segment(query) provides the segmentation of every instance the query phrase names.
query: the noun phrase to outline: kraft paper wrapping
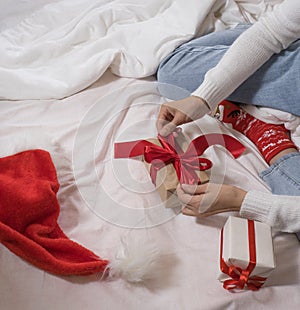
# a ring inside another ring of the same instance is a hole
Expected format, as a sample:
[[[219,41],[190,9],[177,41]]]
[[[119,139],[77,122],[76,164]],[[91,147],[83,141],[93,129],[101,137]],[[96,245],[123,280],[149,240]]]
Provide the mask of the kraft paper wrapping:
[[[157,173],[156,178],[156,182],[155,186],[162,200],[167,208],[174,208],[180,206],[181,204],[177,197],[176,193],[176,189],[179,183],[175,169],[173,164],[169,164],[160,169]],[[188,148],[189,143],[181,132],[180,132],[176,138],[176,140],[184,152]],[[209,178],[206,172],[197,170],[196,172],[202,184],[208,182]],[[161,145],[158,139],[152,138],[154,139],[146,139],[150,142],[159,146]],[[150,174],[151,164],[144,161],[146,167]]]

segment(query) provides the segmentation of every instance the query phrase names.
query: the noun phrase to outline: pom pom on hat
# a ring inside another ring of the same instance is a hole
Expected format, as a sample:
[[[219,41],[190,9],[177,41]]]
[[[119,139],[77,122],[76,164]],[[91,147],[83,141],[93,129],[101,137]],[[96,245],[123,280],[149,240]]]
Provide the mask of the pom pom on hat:
[[[122,247],[112,261],[101,258],[88,249],[69,239],[64,233],[57,223],[60,207],[56,195],[59,188],[56,171],[49,152],[39,149],[35,149],[18,153],[13,155],[0,158],[0,242],[15,254],[39,268],[57,275],[87,275],[97,273],[101,273],[111,278],[120,277],[130,282],[142,282],[156,276],[158,270],[160,251],[153,241],[135,240],[131,243],[123,241]]]
[[[109,264],[109,270],[110,268],[109,277],[112,278],[116,278],[120,277],[129,282],[138,283],[154,279],[161,273],[161,266],[160,262],[161,252],[154,240],[147,240],[147,242],[142,238],[137,239],[133,239],[128,241],[122,240],[122,245],[118,251],[115,257]]]

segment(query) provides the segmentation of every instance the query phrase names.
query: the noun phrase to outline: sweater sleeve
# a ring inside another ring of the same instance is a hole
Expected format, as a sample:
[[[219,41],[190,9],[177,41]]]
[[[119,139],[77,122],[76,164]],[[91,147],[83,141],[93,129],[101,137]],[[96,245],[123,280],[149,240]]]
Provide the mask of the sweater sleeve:
[[[259,191],[249,191],[246,195],[240,210],[240,215],[243,217],[263,222],[278,230],[285,232],[300,232],[300,197],[294,196],[274,195],[274,194],[258,192]]]
[[[268,60],[274,53],[278,53],[287,47],[294,41],[300,37],[300,0],[286,0],[275,7],[273,11],[264,16],[239,36],[225,54],[217,65],[206,73],[203,83],[191,95],[203,98],[208,104],[213,111],[216,108],[217,104],[227,97],[241,84]]]

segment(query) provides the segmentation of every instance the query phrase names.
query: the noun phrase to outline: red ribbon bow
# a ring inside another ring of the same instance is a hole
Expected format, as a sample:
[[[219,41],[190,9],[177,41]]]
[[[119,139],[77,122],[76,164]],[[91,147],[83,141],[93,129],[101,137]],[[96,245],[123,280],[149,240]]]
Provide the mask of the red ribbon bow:
[[[151,164],[150,174],[153,182],[155,185],[157,171],[166,165],[173,164],[179,181],[183,184],[199,184],[201,181],[194,170],[206,170],[212,167],[212,162],[205,158],[200,157],[209,146],[217,144],[224,146],[236,158],[244,152],[245,148],[242,144],[231,136],[220,134],[209,134],[198,137],[191,141],[185,153],[178,144],[173,134],[168,135],[170,136],[164,137],[157,135],[162,147],[145,140],[141,140],[128,142],[115,143],[115,158],[123,158],[134,157],[144,155],[145,161]]]
[[[232,278],[223,282],[223,287],[228,290],[239,289],[244,289],[245,285],[249,289],[255,291],[259,290],[260,288],[265,282],[267,278],[263,277],[255,276],[250,276],[254,269],[256,265],[256,252],[255,235],[254,220],[248,220],[248,234],[249,254],[250,258],[247,268],[243,270],[242,268],[235,266],[228,266],[222,257],[223,243],[223,228],[221,232],[220,257],[220,268],[222,272],[230,276]]]
[[[205,150],[199,147],[197,151],[191,144],[185,152],[181,149],[173,135],[169,135],[168,137],[164,138],[158,134],[158,138],[162,146],[162,147],[156,145],[146,146],[144,152],[144,157],[146,162],[151,163],[150,173],[153,183],[155,183],[156,177],[158,170],[165,166],[169,164],[173,164],[179,181],[184,184],[197,184],[201,182],[195,170],[201,170],[201,171],[209,169],[212,167],[212,162],[208,159],[199,157]]]

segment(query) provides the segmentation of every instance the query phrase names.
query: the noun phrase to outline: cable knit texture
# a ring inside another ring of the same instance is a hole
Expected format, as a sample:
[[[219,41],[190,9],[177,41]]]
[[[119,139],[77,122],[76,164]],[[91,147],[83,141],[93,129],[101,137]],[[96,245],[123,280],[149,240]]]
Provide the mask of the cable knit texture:
[[[300,0],[286,0],[276,6],[273,11],[266,14],[257,22],[238,37],[222,58],[217,65],[206,73],[204,81],[200,86],[192,95],[203,98],[208,104],[211,110],[214,111],[217,105],[226,98],[269,59],[273,55],[288,47],[291,43],[300,38]],[[249,218],[267,223],[276,229],[287,232],[296,232],[300,231],[300,202],[299,197],[287,196],[281,196],[253,191],[250,191],[245,198],[240,211],[241,216]]]
[[[300,231],[300,201],[298,196],[292,196],[276,195],[268,193],[264,193],[257,191],[249,191],[246,195],[241,208],[240,213],[241,216],[247,218],[263,222],[268,224],[275,229],[286,232],[296,232]]]
[[[203,82],[198,89],[191,94],[203,98],[208,104],[213,111],[219,102],[226,98],[240,85],[269,59],[274,54],[279,52],[287,47],[294,41],[300,38],[300,0],[286,0],[275,7],[273,11],[268,13],[242,34],[238,38],[227,51],[217,66],[208,71]]]

